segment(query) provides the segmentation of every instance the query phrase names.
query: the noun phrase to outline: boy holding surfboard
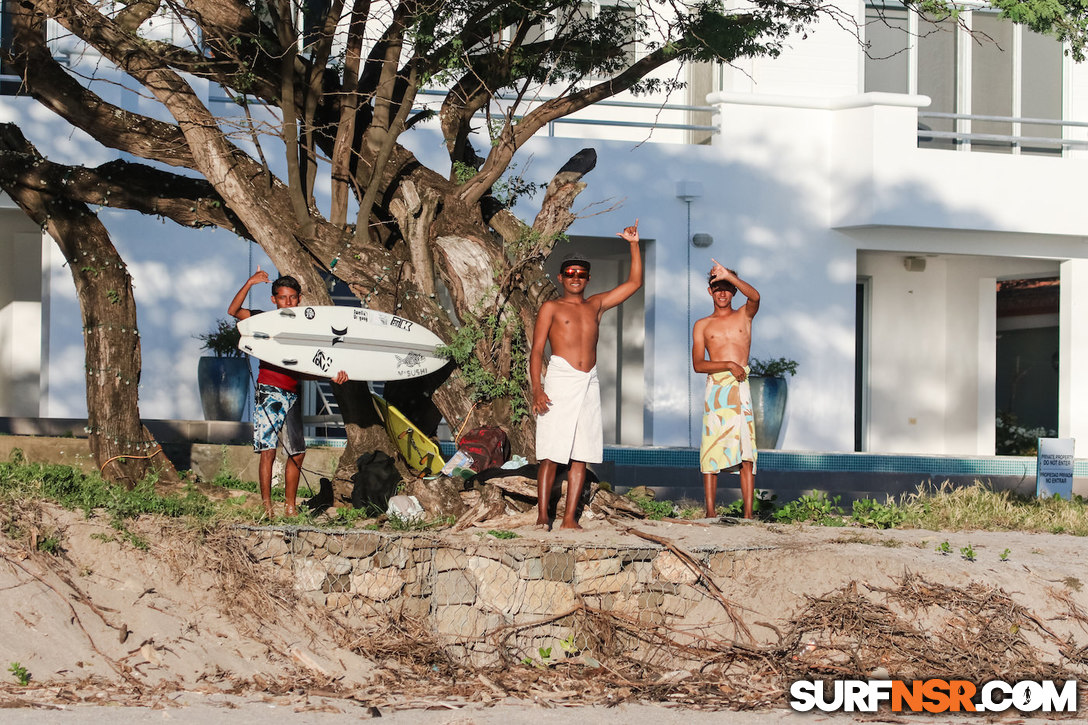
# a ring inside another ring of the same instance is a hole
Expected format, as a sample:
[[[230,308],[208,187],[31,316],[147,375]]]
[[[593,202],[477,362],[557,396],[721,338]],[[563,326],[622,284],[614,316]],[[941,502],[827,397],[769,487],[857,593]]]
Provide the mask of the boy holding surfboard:
[[[635,224],[616,234],[629,243],[631,265],[628,279],[613,289],[585,298],[584,293],[590,277],[590,262],[583,257],[569,254],[561,264],[558,280],[562,297],[543,304],[537,317],[529,363],[530,392],[532,412],[537,415],[536,450],[538,461],[538,527],[550,529],[549,503],[558,465],[570,462],[566,507],[561,528],[580,529],[575,517],[583,489],[587,464],[603,461],[603,435],[599,386],[596,369],[596,351],[601,317],[605,311],[617,306],[634,294],[643,285],[637,218]],[[542,380],[543,350],[548,342],[552,350],[546,377]]]
[[[285,482],[286,516],[297,516],[296,496],[305,449],[298,389],[300,380],[313,378],[261,360],[257,381],[253,419],[254,427],[254,450],[260,454],[259,469],[259,480],[262,499],[266,515],[270,518],[274,516],[271,499],[271,481],[278,440],[282,429],[287,461],[284,474]],[[302,295],[300,283],[292,276],[282,276],[273,282],[271,300],[278,309],[297,307]],[[237,320],[243,320],[261,312],[241,307],[249,291],[256,284],[270,282],[269,275],[258,267],[257,271],[246,281],[230,303],[227,312]],[[342,370],[332,376],[333,382],[342,384],[348,380],[348,374]]]

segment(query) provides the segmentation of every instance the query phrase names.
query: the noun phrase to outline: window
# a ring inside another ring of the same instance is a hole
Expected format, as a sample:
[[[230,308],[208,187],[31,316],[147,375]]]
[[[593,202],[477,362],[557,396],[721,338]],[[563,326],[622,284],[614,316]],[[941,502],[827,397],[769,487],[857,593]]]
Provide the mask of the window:
[[[18,93],[21,87],[21,80],[14,72],[9,63],[3,60],[12,45],[13,40],[12,13],[16,0],[0,0],[0,40],[0,47],[3,51],[0,55],[0,95],[14,95]]]
[[[1046,140],[1062,138],[1061,124],[1032,122],[1062,119],[1063,48],[1059,41],[1005,21],[992,11],[976,10],[964,13],[959,20],[919,16],[894,1],[867,4],[865,35],[869,47],[865,61],[865,90],[929,95],[931,106],[920,110],[919,146],[930,148],[960,148],[1005,153],[1061,154],[1061,145]],[[969,138],[926,136],[926,132],[972,134]]]

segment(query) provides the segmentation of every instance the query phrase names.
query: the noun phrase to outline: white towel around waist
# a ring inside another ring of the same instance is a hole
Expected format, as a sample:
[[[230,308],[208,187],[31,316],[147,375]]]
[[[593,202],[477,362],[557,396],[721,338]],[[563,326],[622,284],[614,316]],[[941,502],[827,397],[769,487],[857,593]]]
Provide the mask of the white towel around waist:
[[[599,382],[595,365],[590,371],[579,371],[563,358],[553,355],[550,360],[544,383],[544,390],[552,402],[548,411],[537,418],[536,439],[536,455],[538,460],[545,459],[564,464],[572,460],[599,464],[603,459],[603,431],[601,413]]]

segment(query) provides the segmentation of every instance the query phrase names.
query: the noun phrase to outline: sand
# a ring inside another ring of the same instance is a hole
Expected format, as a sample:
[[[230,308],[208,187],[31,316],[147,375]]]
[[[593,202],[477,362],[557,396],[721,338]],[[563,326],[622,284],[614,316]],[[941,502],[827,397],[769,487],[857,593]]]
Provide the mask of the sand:
[[[230,539],[188,531],[178,522],[143,516],[132,528],[150,545],[145,551],[124,540],[107,520],[41,503],[16,520],[19,536],[0,535],[0,668],[0,705],[5,723],[161,720],[184,722],[335,722],[380,714],[385,722],[405,723],[578,722],[612,723],[735,722],[848,722],[856,717],[792,714],[784,704],[757,712],[702,712],[696,707],[672,707],[660,703],[626,702],[617,708],[581,707],[577,691],[511,699],[478,686],[473,696],[452,698],[404,678],[403,693],[389,687],[391,664],[353,649],[350,632],[319,616],[313,605],[292,596],[290,579],[274,576],[259,593],[248,585],[244,552],[217,550],[217,545]],[[1088,638],[1087,539],[1072,536],[1010,532],[883,531],[769,524],[703,525],[644,521],[619,524],[594,519],[580,532],[518,530],[527,539],[572,546],[646,545],[627,527],[666,539],[688,550],[719,546],[753,553],[722,592],[742,609],[756,639],[768,643],[809,600],[852,585],[868,592],[896,586],[908,572],[948,587],[980,586],[1002,592],[1058,637],[1082,645]],[[1054,641],[1034,637],[1037,655],[1049,661],[1060,661]],[[19,686],[7,668],[17,661],[32,674],[28,686]],[[55,555],[37,550],[36,541],[56,535],[62,549]],[[928,717],[925,722],[963,721],[954,717]],[[971,546],[975,560],[964,559],[959,550]],[[936,551],[947,540],[952,554]],[[480,538],[471,530],[456,536]]]

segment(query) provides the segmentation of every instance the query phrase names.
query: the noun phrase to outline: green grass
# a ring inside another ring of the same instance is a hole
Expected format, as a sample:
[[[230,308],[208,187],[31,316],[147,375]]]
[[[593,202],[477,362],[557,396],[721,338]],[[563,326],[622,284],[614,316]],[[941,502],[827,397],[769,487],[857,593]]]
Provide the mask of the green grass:
[[[946,483],[938,487],[920,486],[916,492],[902,496],[897,500],[888,497],[882,502],[872,499],[855,499],[848,512],[838,496],[830,497],[824,491],[815,491],[780,505],[764,491],[757,491],[753,509],[757,518],[783,523],[798,523],[837,527],[847,526],[878,529],[925,529],[939,531],[955,531],[972,529],[998,531],[1004,530],[1088,535],[1088,501],[1079,495],[1068,501],[1059,498],[1039,499],[1006,491],[994,491],[980,483],[958,488]],[[670,501],[628,496],[653,520],[669,516],[700,517],[701,509]],[[718,508],[718,514],[740,516],[741,504],[739,500]]]
[[[870,528],[919,528],[938,531],[978,530],[1023,531],[1088,535],[1088,501],[1077,495],[1071,501],[1020,496],[1007,491],[994,492],[982,484],[956,488],[947,483],[939,487],[920,487],[915,493],[882,502],[866,499],[855,501],[847,514],[837,498],[817,491],[777,507],[774,497],[758,491],[755,508],[758,517],[779,522]],[[141,548],[147,545],[127,524],[141,516],[152,515],[186,519],[199,528],[221,523],[260,523],[262,511],[238,497],[215,502],[191,484],[174,493],[163,494],[156,490],[153,476],[129,490],[104,480],[96,473],[85,473],[68,465],[28,463],[16,449],[8,462],[0,462],[0,511],[11,509],[10,503],[21,500],[51,500],[66,508],[107,516],[121,539]],[[701,508],[692,502],[661,501],[642,497],[630,497],[651,520],[677,516],[701,517]],[[299,517],[278,520],[298,524],[337,527],[351,526],[374,517],[375,511],[338,508],[335,515],[315,521],[304,506]],[[421,522],[401,521],[392,516],[383,527],[402,532],[437,528],[453,523],[448,519]],[[256,485],[221,473],[212,484],[222,488],[256,491]],[[48,531],[36,544],[41,551],[54,554],[63,550],[61,538]],[[26,533],[17,518],[6,517],[0,521],[4,533],[13,539]],[[739,511],[739,501],[720,509],[724,514]],[[372,523],[367,529],[384,528]]]

